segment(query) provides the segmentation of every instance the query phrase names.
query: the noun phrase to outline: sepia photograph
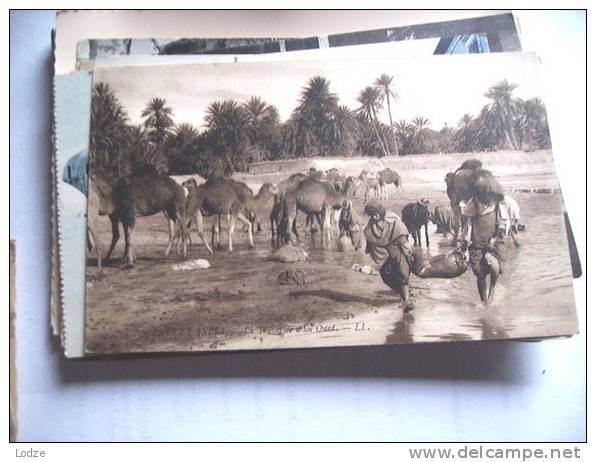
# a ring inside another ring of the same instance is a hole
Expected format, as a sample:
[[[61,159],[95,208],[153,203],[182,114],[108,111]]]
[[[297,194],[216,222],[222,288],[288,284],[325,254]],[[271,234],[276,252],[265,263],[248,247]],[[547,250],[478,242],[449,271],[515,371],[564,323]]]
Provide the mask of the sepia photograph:
[[[571,266],[560,191],[553,162],[545,104],[541,96],[539,60],[527,52],[395,59],[361,59],[97,68],[93,77],[89,152],[81,152],[65,167],[64,180],[88,195],[85,332],[84,341],[86,354],[275,349],[506,339],[529,339],[573,335],[577,330]]]

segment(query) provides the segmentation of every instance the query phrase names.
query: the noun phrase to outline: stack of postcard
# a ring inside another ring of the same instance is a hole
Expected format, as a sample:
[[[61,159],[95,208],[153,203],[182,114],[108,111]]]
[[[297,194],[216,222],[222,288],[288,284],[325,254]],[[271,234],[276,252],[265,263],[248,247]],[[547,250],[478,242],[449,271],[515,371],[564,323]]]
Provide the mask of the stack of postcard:
[[[135,353],[278,349],[506,339],[539,339],[572,335],[578,331],[572,280],[581,273],[554,166],[538,56],[521,51],[515,17],[509,12],[223,12],[65,12],[58,15],[55,37],[53,197],[53,260],[52,323],[68,358]]]

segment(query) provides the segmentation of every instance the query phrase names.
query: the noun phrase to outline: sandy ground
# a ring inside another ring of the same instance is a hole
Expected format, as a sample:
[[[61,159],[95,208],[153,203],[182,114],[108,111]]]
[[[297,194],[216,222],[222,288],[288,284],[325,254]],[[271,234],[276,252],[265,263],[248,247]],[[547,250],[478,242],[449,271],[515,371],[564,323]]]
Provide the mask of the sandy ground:
[[[258,212],[264,227],[255,237],[256,249],[249,249],[246,234],[238,230],[234,237],[234,254],[221,250],[210,256],[194,235],[188,258],[207,258],[213,267],[205,270],[173,271],[172,267],[181,260],[175,254],[166,259],[163,255],[167,242],[167,226],[162,214],[138,219],[136,249],[137,263],[134,269],[121,269],[115,259],[105,268],[103,276],[98,279],[94,259],[88,260],[87,279],[86,348],[91,353],[210,350],[253,348],[257,349],[464,340],[552,335],[573,332],[575,324],[568,255],[564,239],[559,194],[514,193],[527,217],[527,227],[536,227],[552,245],[533,248],[530,242],[516,267],[523,273],[540,258],[549,261],[552,272],[545,276],[557,281],[555,296],[527,309],[524,313],[512,312],[508,296],[524,288],[532,301],[542,291],[540,280],[535,281],[535,290],[513,273],[509,281],[504,279],[500,302],[489,311],[478,303],[473,275],[469,271],[456,280],[424,280],[413,277],[411,285],[416,308],[411,315],[403,316],[400,297],[383,284],[378,275],[369,275],[351,270],[354,263],[373,265],[372,260],[362,252],[340,253],[332,245],[322,250],[318,236],[311,238],[304,228],[304,215],[299,215],[299,230],[310,259],[305,262],[290,264],[267,261],[271,246],[267,207]],[[387,209],[399,212],[406,203],[424,197],[430,198],[432,206],[448,204],[443,181],[445,172],[455,169],[464,158],[460,155],[419,158],[391,159],[390,166],[400,172],[404,179],[404,189],[398,192],[391,186]],[[508,189],[558,187],[549,153],[515,153],[514,156],[491,154],[483,158]],[[295,171],[265,171],[272,166],[266,165],[257,173],[237,176],[256,189],[264,181],[277,182]],[[290,267],[304,271],[307,284],[298,286],[278,285],[278,274]],[[431,250],[433,254],[450,250],[431,224]],[[101,233],[104,243],[110,240],[109,220],[105,219]],[[352,159],[345,170],[361,170],[362,164]],[[361,212],[364,206],[362,196],[355,200],[356,210]],[[120,242],[114,254],[121,255],[124,245]],[[516,163],[502,165],[510,156]]]

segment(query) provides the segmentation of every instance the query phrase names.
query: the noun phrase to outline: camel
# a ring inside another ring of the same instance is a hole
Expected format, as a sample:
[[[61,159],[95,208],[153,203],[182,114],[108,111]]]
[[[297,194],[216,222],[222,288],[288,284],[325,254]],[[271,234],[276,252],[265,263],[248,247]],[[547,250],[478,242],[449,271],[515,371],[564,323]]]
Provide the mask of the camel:
[[[91,224],[88,216],[87,233],[87,240],[88,250],[90,251],[93,249],[95,249],[97,261],[97,276],[102,275],[102,260],[101,253],[103,248],[100,241],[99,236],[97,225],[97,219],[94,224]]]
[[[324,181],[326,178],[325,172],[318,170],[314,167],[310,167],[308,171],[308,176],[312,179],[318,181]]]
[[[429,247],[428,223],[431,217],[428,207],[429,201],[421,198],[419,201],[409,203],[402,209],[402,220],[412,237],[416,246],[421,246],[421,229],[424,225],[426,240],[426,246]]]
[[[342,194],[347,197],[355,197],[358,186],[358,181],[355,177],[349,176],[344,183],[342,191]]]
[[[274,197],[273,206],[270,213],[271,233],[272,247],[279,247],[282,242],[282,236],[280,232],[281,221],[283,217],[283,207],[282,200],[285,192],[295,188],[296,186],[309,177],[309,176],[303,173],[295,173],[278,183],[277,184],[278,193]]]
[[[199,186],[191,187],[186,208],[186,214],[188,218],[195,221],[199,235],[204,242],[202,216],[226,216],[228,233],[228,249],[231,254],[233,250],[233,236],[235,225],[233,218],[236,218],[248,226],[248,238],[250,247],[254,247],[254,243],[252,231],[252,225],[245,215],[247,210],[254,210],[265,205],[273,195],[277,193],[277,188],[270,183],[263,184],[256,196],[247,193],[246,185],[231,179],[212,179]],[[220,242],[220,231],[216,220],[212,242]]]
[[[468,231],[468,220],[462,213],[462,205],[474,197],[483,203],[500,203],[504,198],[504,194],[502,188],[490,171],[482,169],[481,162],[473,159],[466,161],[454,172],[450,172],[445,176],[445,180],[447,187],[447,194],[450,200],[450,204],[454,214],[455,230],[452,245],[457,245],[457,237],[460,226],[462,230],[462,235],[465,241]]]
[[[399,174],[389,168],[385,168],[377,173],[377,177],[379,181],[380,187],[380,192],[381,198],[388,199],[388,193],[385,187],[390,184],[395,184],[396,190],[402,186],[401,178]]]
[[[358,178],[364,186],[365,189],[364,200],[366,203],[368,201],[369,193],[372,190],[374,195],[379,195],[381,187],[378,177],[369,177],[367,170],[362,170]]]
[[[101,274],[102,260],[101,253],[102,255],[103,246],[99,236],[99,224],[98,220],[99,216],[109,216],[112,227],[112,240],[109,252],[104,259],[109,259],[111,253],[119,237],[119,231],[118,229],[119,221],[115,213],[117,205],[112,196],[112,192],[114,185],[105,177],[96,173],[92,173],[89,178],[87,219],[88,227],[88,239],[89,249],[94,248],[96,252],[98,269],[98,274]]]
[[[326,181],[331,184],[337,189],[341,191],[344,187],[346,180],[347,182],[347,177],[336,168],[328,169],[325,176]]]
[[[310,177],[303,173],[294,173],[284,180],[277,183],[278,194],[282,194],[289,190],[293,189],[299,184],[306,179]]]
[[[124,257],[129,268],[134,266],[134,237],[136,217],[143,216],[150,216],[163,211],[169,221],[169,241],[165,253],[167,257],[175,240],[175,225],[178,225],[179,233],[183,236],[182,243],[182,249],[183,258],[186,258],[186,245],[187,237],[185,223],[186,225],[185,196],[184,189],[172,179],[164,175],[159,174],[153,167],[147,167],[127,177],[122,178],[112,187],[110,199],[115,207],[110,214],[110,219],[112,223],[112,243],[105,259],[109,258],[119,238],[118,222],[123,223],[125,234],[125,248]],[[102,190],[103,199],[108,199],[107,190]]]
[[[250,221],[253,234],[261,231],[261,224],[256,209],[252,208],[247,208],[244,211],[244,216]],[[249,186],[243,182],[234,180],[232,184],[239,194],[247,199],[251,199],[254,195]],[[214,235],[218,234],[221,227],[221,216],[218,216],[212,227],[211,243],[214,245]],[[186,188],[187,191],[189,191],[197,186],[197,182],[191,178],[182,183],[182,186]],[[244,222],[244,229],[247,230],[248,226]],[[190,241],[190,235],[188,237]]]
[[[270,213],[271,229],[271,239],[272,247],[277,248],[281,247],[285,240],[284,231],[282,227],[283,226],[284,212],[284,201],[285,193],[281,193],[274,196],[274,203]],[[315,215],[311,214],[307,214],[306,224],[305,225],[307,229],[314,226]],[[296,220],[294,220],[291,231],[298,240],[299,238]]]
[[[116,209],[116,205],[112,198],[112,186],[103,178],[93,173],[89,179],[87,215],[88,242],[90,250],[95,248],[97,259],[97,271],[100,275],[102,271],[102,255],[103,247],[99,235],[99,224],[98,222],[99,216],[109,215],[111,220],[113,221],[111,216]],[[118,222],[116,218],[116,232],[118,232]]]
[[[258,217],[257,212],[255,208],[246,207],[245,211],[245,215],[251,223],[251,227],[253,234],[256,232],[260,232],[261,228],[260,222],[258,221]],[[253,191],[246,183],[234,180],[233,181],[233,185],[237,190],[237,192],[245,197],[249,200],[254,197]],[[221,227],[221,216],[219,216],[217,225],[219,230]]]
[[[286,192],[282,200],[283,218],[281,222],[280,232],[283,234],[285,243],[289,243],[291,237],[290,234],[291,229],[299,240],[295,222],[298,209],[306,214],[315,216],[318,222],[321,232],[321,244],[325,247],[325,237],[331,238],[331,209],[341,209],[345,196],[328,183],[319,181],[309,178],[303,181],[293,189]]]
[[[279,247],[282,243],[284,237],[280,231],[283,217],[283,199],[285,192],[296,188],[300,183],[306,179],[314,179],[302,173],[296,173],[276,184],[279,192],[274,199],[274,203],[270,214],[272,247]],[[329,228],[332,238],[334,232],[339,236],[339,219],[340,209],[330,211],[329,222]],[[338,185],[341,181],[341,177],[346,178],[336,169],[331,169],[327,171],[327,175],[335,175],[336,180],[334,186],[337,191],[343,190],[343,186]],[[316,218],[316,214],[307,214],[306,228],[312,227]],[[296,225],[296,221],[293,222],[292,231],[298,240],[299,239]],[[316,180],[327,184],[328,182]]]
[[[468,233],[468,219],[462,214],[461,203],[469,201],[474,193],[474,174],[482,169],[482,163],[474,158],[466,161],[454,172],[449,172],[445,177],[445,181],[447,188],[447,194],[450,200],[450,205],[453,211],[454,217],[454,224],[452,245],[457,245],[458,234],[461,226],[462,235],[465,240]]]
[[[273,206],[270,213],[271,235],[271,243],[272,247],[276,248],[281,246],[282,242],[282,236],[280,232],[280,228],[283,217],[283,199],[285,192],[282,192],[274,196]]]

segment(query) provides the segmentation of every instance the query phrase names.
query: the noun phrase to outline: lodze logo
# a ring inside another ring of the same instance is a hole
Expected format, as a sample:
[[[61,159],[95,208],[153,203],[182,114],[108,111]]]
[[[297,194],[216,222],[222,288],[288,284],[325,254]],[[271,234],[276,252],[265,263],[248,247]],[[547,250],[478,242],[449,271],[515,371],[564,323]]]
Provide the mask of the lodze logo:
[[[26,450],[22,449],[16,449],[16,457],[19,458],[42,458],[46,457],[46,453],[45,450],[38,450],[30,449]]]

